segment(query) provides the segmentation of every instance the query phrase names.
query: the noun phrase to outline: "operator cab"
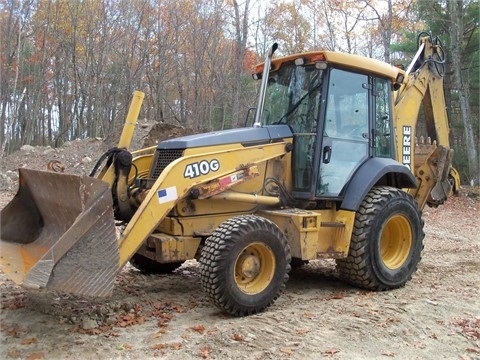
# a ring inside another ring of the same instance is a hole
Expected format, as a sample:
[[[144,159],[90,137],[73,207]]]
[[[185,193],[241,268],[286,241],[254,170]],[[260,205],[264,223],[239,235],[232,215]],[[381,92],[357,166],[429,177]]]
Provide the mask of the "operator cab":
[[[372,157],[384,157],[393,158],[392,113],[392,102],[391,97],[392,79],[385,75],[381,76],[361,71],[357,68],[351,69],[326,61],[327,52],[306,53],[300,57],[293,56],[273,60],[265,92],[264,108],[262,114],[262,125],[288,124],[293,133],[293,148],[292,159],[293,196],[297,199],[310,201],[325,200],[342,200],[347,185],[359,167]],[[349,60],[355,60],[355,55],[343,54]]]

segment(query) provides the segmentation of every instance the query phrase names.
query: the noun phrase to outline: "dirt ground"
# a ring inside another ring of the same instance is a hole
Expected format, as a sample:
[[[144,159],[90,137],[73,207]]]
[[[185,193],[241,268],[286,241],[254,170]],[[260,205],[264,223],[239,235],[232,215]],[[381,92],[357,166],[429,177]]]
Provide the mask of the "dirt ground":
[[[198,264],[194,261],[188,261],[172,275],[143,275],[128,264],[117,277],[113,297],[106,299],[91,299],[44,291],[27,291],[15,285],[0,272],[0,359],[312,359],[480,359],[480,189],[462,188],[460,195],[439,208],[424,209],[425,231],[425,247],[419,269],[405,288],[384,292],[370,292],[354,288],[339,281],[332,261],[314,261],[299,269],[292,270],[286,290],[274,304],[263,313],[243,318],[233,318],[218,311],[204,294],[199,283]],[[71,173],[88,173],[101,152],[112,146],[100,138],[71,142],[58,149],[27,147],[1,160],[0,193],[0,208],[4,207],[16,190],[16,167],[44,168],[49,160],[56,159],[63,162]],[[136,143],[151,141],[150,124],[140,128]],[[188,132],[180,129],[176,135]],[[157,132],[166,134],[160,127]]]

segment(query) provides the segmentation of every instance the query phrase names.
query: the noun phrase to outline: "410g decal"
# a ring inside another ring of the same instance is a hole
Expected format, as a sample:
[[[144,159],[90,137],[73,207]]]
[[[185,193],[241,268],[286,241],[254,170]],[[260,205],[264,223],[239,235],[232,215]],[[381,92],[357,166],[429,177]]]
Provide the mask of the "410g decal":
[[[194,178],[199,176],[208,174],[210,172],[216,172],[220,167],[219,161],[215,159],[211,160],[212,161],[202,160],[202,161],[189,164],[185,167],[184,174],[184,178]]]

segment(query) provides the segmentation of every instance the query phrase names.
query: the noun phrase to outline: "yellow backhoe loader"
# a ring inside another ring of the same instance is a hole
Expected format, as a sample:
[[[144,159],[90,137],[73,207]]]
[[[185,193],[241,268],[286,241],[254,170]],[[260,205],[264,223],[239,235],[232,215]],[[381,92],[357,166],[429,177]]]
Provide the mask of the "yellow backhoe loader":
[[[421,36],[417,53],[407,71],[373,59],[328,51],[318,51],[273,58],[276,44],[266,54],[265,62],[257,67],[254,78],[261,80],[258,101],[252,126],[184,137],[163,141],[156,146],[132,152],[128,151],[144,94],[136,91],[118,145],[103,155],[89,176],[81,177],[60,173],[19,169],[19,191],[1,213],[0,263],[3,271],[15,282],[27,288],[43,288],[89,296],[107,296],[112,293],[115,275],[129,261],[141,271],[149,273],[169,273],[189,259],[198,259],[200,266],[200,282],[206,293],[219,308],[236,317],[260,312],[271,305],[284,289],[291,266],[319,258],[335,258],[341,277],[357,286],[375,291],[403,287],[416,270],[421,257],[424,236],[421,212],[425,205],[436,206],[443,203],[459,183],[458,175],[451,167],[452,151],[449,147],[448,126],[443,89],[443,52],[439,40]],[[417,129],[421,107],[425,118],[422,135]],[[120,221],[122,225],[118,237],[116,231]]]

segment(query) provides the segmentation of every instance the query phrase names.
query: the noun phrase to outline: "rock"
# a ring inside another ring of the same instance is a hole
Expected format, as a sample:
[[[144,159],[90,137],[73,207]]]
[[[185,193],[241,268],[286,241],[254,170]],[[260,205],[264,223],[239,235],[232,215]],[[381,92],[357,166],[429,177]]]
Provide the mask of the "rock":
[[[8,175],[9,174],[0,174],[0,190],[12,190],[14,182]]]
[[[96,320],[88,317],[84,317],[83,316],[81,325],[82,329],[87,330],[89,330],[94,329],[98,327],[98,324]]]
[[[86,156],[81,160],[82,165],[83,164],[87,164],[92,162],[92,159],[90,157]]]
[[[19,179],[19,176],[18,171],[13,171],[9,170],[4,174],[9,178],[7,179],[13,180],[15,181]]]
[[[117,318],[115,314],[109,314],[106,318],[104,322],[105,322],[105,325],[113,325],[117,323]]]
[[[29,152],[35,152],[35,147],[34,147],[30,145],[24,145],[20,148],[22,151]]]
[[[53,148],[49,147],[48,147],[43,151],[43,155],[47,155],[55,152],[55,150]]]

